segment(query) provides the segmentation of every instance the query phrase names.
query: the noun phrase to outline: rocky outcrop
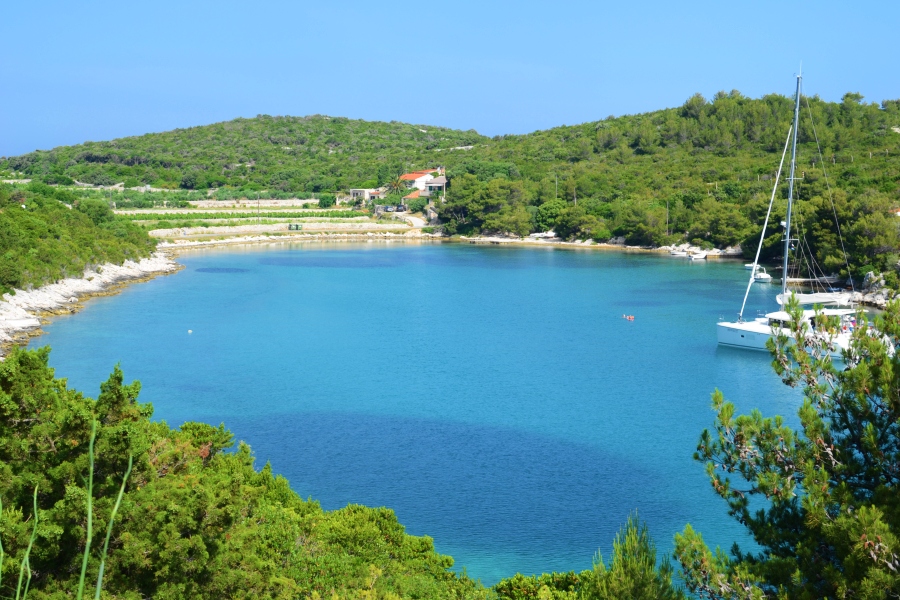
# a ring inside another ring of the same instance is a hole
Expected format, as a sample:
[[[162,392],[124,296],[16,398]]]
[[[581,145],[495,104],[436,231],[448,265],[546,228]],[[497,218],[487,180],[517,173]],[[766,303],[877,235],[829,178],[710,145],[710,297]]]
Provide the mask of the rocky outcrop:
[[[870,272],[866,274],[859,291],[853,293],[852,298],[854,302],[883,309],[887,303],[896,296],[897,292],[887,287],[883,275],[879,273]]]

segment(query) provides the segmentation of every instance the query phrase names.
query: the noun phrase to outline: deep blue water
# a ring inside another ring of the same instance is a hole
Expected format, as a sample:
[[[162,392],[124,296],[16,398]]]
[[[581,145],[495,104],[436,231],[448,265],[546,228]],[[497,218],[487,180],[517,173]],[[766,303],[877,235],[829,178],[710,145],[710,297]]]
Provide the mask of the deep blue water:
[[[739,308],[747,276],[742,264],[731,262],[694,263],[669,257],[592,251],[372,243],[355,245],[299,245],[199,251],[182,255],[183,272],[129,287],[117,296],[93,299],[79,314],[56,319],[32,345],[52,344],[51,364],[75,387],[94,397],[115,363],[120,362],[127,378],[142,381],[141,401],[154,403],[156,417],[176,426],[189,419],[224,424],[252,446],[260,465],[269,460],[301,496],[318,499],[327,510],[353,503],[392,507],[410,533],[433,536],[437,548],[488,585],[511,574],[588,568],[598,549],[608,556],[614,535],[632,510],[647,522],[661,552],[671,552],[673,535],[690,522],[709,542],[727,548],[745,535],[711,490],[702,466],[691,458],[701,431],[713,423],[709,394],[718,387],[745,412],[754,407],[793,418],[800,394],[783,386],[771,370],[768,354],[717,348],[714,325],[720,316],[731,318]],[[748,314],[773,306],[774,288],[754,286]]]

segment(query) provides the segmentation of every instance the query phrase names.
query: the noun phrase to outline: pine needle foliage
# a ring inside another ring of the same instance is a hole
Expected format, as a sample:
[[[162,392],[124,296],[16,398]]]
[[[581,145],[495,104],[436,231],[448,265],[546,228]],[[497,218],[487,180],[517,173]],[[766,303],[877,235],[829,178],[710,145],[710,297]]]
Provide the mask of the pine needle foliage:
[[[493,587],[498,600],[616,600],[626,598],[630,600],[682,600],[686,597],[673,579],[674,570],[667,556],[658,561],[656,549],[645,524],[639,521],[636,515],[631,515],[614,540],[611,561],[607,564],[598,552],[592,569],[581,572],[551,573],[538,576],[526,576],[519,574],[501,581]]]
[[[603,560],[602,555],[598,554],[591,577],[586,578],[581,597],[587,600],[615,600],[621,598],[628,598],[634,600],[674,600],[683,599],[684,595],[672,584],[674,571],[667,555],[658,563],[655,545],[649,535],[646,525],[638,522],[636,516],[630,516],[624,528],[618,532],[614,541],[612,558],[608,566]]]
[[[799,410],[800,430],[794,430],[779,417],[765,417],[759,412],[736,416],[734,407],[717,391],[713,396],[716,429],[702,434],[695,458],[706,463],[714,490],[726,501],[729,513],[746,527],[761,549],[753,553],[733,547],[730,557],[720,550],[710,551],[698,533],[688,526],[676,539],[676,553],[690,590],[701,598],[829,598],[880,599],[900,596],[900,393],[900,304],[894,301],[869,329],[865,313],[860,313],[852,344],[841,364],[831,361],[825,339],[809,335],[809,325],[800,322],[800,308],[795,302],[787,307],[794,320],[791,337],[781,335],[770,343],[775,369],[787,385],[804,387],[804,400]],[[827,318],[819,317],[816,321],[828,328]]]

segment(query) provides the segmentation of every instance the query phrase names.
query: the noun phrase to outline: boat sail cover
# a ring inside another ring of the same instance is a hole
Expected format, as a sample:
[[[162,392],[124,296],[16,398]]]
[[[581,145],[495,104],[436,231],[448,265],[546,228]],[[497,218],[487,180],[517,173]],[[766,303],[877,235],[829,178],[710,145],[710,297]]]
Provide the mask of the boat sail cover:
[[[851,305],[851,294],[846,292],[822,292],[820,293],[792,293],[802,305],[814,304],[823,305]],[[777,301],[779,305],[785,305],[784,293],[777,296]]]

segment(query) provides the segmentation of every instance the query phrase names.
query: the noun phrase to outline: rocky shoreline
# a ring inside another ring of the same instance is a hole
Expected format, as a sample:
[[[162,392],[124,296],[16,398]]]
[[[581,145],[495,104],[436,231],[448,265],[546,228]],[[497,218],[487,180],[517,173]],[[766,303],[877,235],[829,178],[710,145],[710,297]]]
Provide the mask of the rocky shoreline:
[[[115,294],[127,284],[149,280],[159,275],[173,273],[184,267],[173,259],[178,251],[197,248],[249,244],[282,243],[289,242],[407,240],[538,247],[586,248],[622,252],[667,253],[673,250],[697,251],[701,249],[688,246],[650,248],[626,245],[617,240],[613,243],[598,243],[590,240],[567,242],[556,238],[531,236],[526,238],[494,236],[460,237],[448,238],[439,234],[424,233],[419,230],[411,230],[403,233],[384,232],[350,233],[308,233],[289,235],[263,235],[241,236],[202,240],[179,240],[159,243],[155,254],[138,262],[126,261],[122,266],[109,263],[93,270],[86,270],[83,277],[66,279],[34,290],[17,290],[15,294],[4,294],[0,300],[0,360],[11,345],[22,343],[41,333],[40,326],[49,316],[73,313],[80,309],[83,301],[91,297]],[[885,286],[884,280],[870,273],[866,278],[861,291],[852,292],[851,299],[856,303],[881,309],[896,296],[895,292]],[[740,258],[740,248],[729,248],[724,250],[707,251],[709,258]]]
[[[450,243],[497,244],[532,246],[549,246],[571,248],[591,248],[635,252],[658,253],[667,253],[673,250],[681,250],[691,252],[705,252],[709,258],[741,258],[741,247],[721,249],[702,250],[698,247],[687,244],[674,246],[651,247],[626,245],[622,239],[608,242],[596,242],[592,240],[565,241],[553,236],[534,235],[526,237],[506,236],[448,236],[437,233],[425,233],[418,229],[410,229],[405,231],[344,232],[331,230],[296,233],[277,233],[261,232],[256,235],[240,235],[220,237],[212,235],[205,239],[196,237],[190,238],[179,238],[159,243],[158,248],[177,251],[184,248],[251,243],[284,242],[330,240],[363,241],[375,239],[424,239]]]
[[[16,290],[15,294],[5,293],[0,300],[0,359],[11,345],[21,343],[41,333],[40,327],[45,319],[53,315],[73,313],[82,307],[82,301],[92,297],[117,293],[123,286],[129,283],[148,280],[158,275],[173,273],[182,268],[169,253],[157,251],[149,257],[136,262],[130,260],[121,265],[107,263],[95,269],[87,269],[80,278],[69,278],[32,290]]]
[[[887,287],[884,279],[882,275],[877,275],[872,272],[868,272],[862,284],[861,291],[854,291],[851,295],[851,301],[856,303],[881,309],[885,308],[886,304],[897,296],[897,292]]]

